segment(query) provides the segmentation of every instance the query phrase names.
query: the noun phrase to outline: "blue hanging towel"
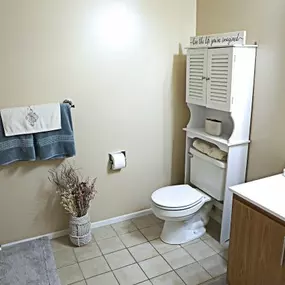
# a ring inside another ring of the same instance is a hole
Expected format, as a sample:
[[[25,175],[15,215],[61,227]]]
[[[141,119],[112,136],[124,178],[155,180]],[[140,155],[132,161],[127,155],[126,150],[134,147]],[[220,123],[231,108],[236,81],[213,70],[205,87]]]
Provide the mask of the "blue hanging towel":
[[[33,135],[22,135],[5,137],[2,120],[0,117],[0,165],[7,165],[17,161],[36,161],[36,156],[34,144]]]
[[[71,113],[70,105],[66,104],[60,104],[61,112],[61,129],[53,131],[45,132],[34,134],[35,145],[37,158],[40,160],[44,160],[65,158],[75,156],[76,153],[75,148],[72,120]]]

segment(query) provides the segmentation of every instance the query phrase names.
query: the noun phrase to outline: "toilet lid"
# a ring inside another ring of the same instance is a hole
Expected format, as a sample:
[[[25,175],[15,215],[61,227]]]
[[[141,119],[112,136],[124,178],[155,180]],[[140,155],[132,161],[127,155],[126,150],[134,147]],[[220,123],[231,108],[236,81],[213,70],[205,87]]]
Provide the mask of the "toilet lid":
[[[197,203],[202,200],[203,196],[203,194],[199,191],[193,188],[188,185],[179,185],[175,186],[170,186],[161,188],[157,190],[153,193],[151,197],[153,202],[158,205],[169,208],[180,208],[189,206]]]

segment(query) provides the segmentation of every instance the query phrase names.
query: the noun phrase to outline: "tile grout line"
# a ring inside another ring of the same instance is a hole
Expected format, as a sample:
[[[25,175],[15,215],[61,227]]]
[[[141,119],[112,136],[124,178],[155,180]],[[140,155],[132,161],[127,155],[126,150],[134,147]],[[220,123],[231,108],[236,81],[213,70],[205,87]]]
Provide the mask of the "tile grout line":
[[[129,221],[135,228],[136,229],[132,231],[128,231],[126,232],[121,234],[121,235],[133,232],[139,230],[133,222],[132,220],[134,219],[131,219],[126,221],[120,222],[123,223]],[[120,235],[116,230],[114,227],[114,225],[115,225],[117,224],[114,224],[110,225],[115,232],[118,236]]]
[[[177,270],[173,268],[170,263],[166,260],[162,254],[161,255],[161,256],[170,267],[175,273],[183,283],[183,284],[187,285],[185,281],[184,283],[184,281],[176,271]],[[182,248],[180,244],[179,243],[180,247],[181,248]],[[186,265],[185,267],[189,265],[190,264]],[[168,253],[167,251],[165,254]],[[188,253],[186,250],[185,251]],[[191,256],[190,253],[189,255]],[[179,249],[178,247],[177,249]]]
[[[101,255],[89,258],[84,259],[84,260],[76,262],[79,264],[86,261],[89,261],[96,258],[102,257],[102,253]],[[94,243],[94,242],[93,241],[93,243]],[[100,252],[101,252],[101,251],[100,250]]]
[[[199,262],[201,262],[206,259],[211,257],[217,255],[220,257],[227,263],[227,261],[219,254],[221,253],[216,252],[216,250],[208,244],[202,240],[204,243],[205,244],[211,248],[215,253],[216,254],[207,257],[203,259],[198,261],[197,259],[197,262],[210,276],[214,279],[222,275],[224,274],[222,274],[218,276],[212,276],[210,272]],[[206,238],[205,240],[212,239],[216,240],[212,237],[208,237],[210,238]]]
[[[215,277],[202,283],[198,284],[199,285],[207,285],[207,283],[211,281],[215,281],[219,279],[221,277],[227,274],[222,274],[220,275]]]
[[[143,269],[139,263],[144,261],[149,260],[158,256],[160,256],[164,259],[162,255],[151,243],[147,238],[141,231],[143,228],[139,229],[138,227],[138,231],[146,238],[146,242],[143,242],[143,243],[128,247],[126,245],[126,248],[130,255],[132,256],[136,263],[145,275],[147,278],[148,279],[142,282],[144,282],[148,280],[152,284],[153,284],[151,280]],[[129,249],[130,248],[143,244],[144,244],[146,243],[150,244],[151,247],[155,250],[158,255],[154,257],[151,257],[143,260],[139,262],[138,262],[132,254]],[[163,275],[168,273],[172,271],[173,271],[180,277],[168,263],[166,260],[165,260],[168,265],[169,265],[172,270],[168,272],[166,272],[157,276],[156,276],[152,278],[156,278]],[[119,239],[123,242],[120,238],[120,235],[118,235]],[[148,228],[153,226],[155,225],[151,225],[151,226],[145,228]],[[143,283],[141,282],[137,283],[135,284],[138,284]],[[185,284],[183,280],[181,281]],[[158,224],[154,224],[156,225]],[[154,240],[156,240],[155,238]],[[124,268],[123,266],[122,268]]]
[[[118,270],[127,267],[131,265],[137,264],[142,271],[145,275],[147,278],[147,280],[137,283],[134,284],[139,284],[148,280],[149,281],[152,283],[148,277],[142,269],[139,264],[129,250],[129,247],[126,246],[120,237],[120,235],[116,230],[112,227],[116,234],[116,235],[125,247],[126,248],[119,250],[108,254],[110,254],[123,250],[127,250],[128,252],[133,258],[135,262],[125,266],[116,269],[114,270]],[[107,263],[111,270],[111,271],[119,285],[121,285],[121,284],[117,278],[115,274],[113,269],[112,269],[105,256],[102,251],[102,254]],[[126,234],[132,233],[136,231],[140,231],[132,221],[131,219],[131,223],[133,223],[136,228],[134,231],[125,233]],[[145,243],[144,241],[143,243],[135,245],[132,247]],[[125,234],[120,234],[122,235],[124,235]],[[98,246],[99,248],[99,245]],[[101,249],[100,250],[101,252]]]
[[[125,247],[125,248],[131,256],[134,259],[135,263],[130,264],[123,267],[117,269],[121,269],[129,266],[135,264],[139,265],[138,266],[142,271],[145,275],[147,279],[144,281],[136,283],[134,284],[139,284],[144,282],[146,281],[150,281],[152,283],[148,276],[147,275],[141,267],[139,263],[140,262],[137,262],[135,258],[130,251],[129,248],[137,246],[145,243],[150,243],[147,239],[146,240],[146,242],[144,240],[144,242],[133,246],[127,247],[120,237],[120,236],[114,228],[114,230],[119,239],[123,244]],[[134,222],[131,219],[131,224],[132,222],[136,228],[137,230],[130,232],[125,233],[125,234],[132,233],[136,231],[140,232],[145,238],[146,238]],[[119,284],[120,284],[119,280],[116,277],[114,273],[113,274]],[[114,271],[111,268],[112,272]],[[153,247],[152,244],[151,246]],[[107,260],[106,261],[108,264]],[[109,263],[108,265],[110,266]],[[122,235],[124,235],[123,233]]]
[[[206,259],[213,256],[217,255],[219,254],[214,254],[216,255],[213,255],[199,261],[196,262],[210,275],[213,279],[217,277],[211,275],[209,271],[199,262],[201,262]]]
[[[115,233],[115,236],[114,236],[107,238],[103,239],[105,238],[98,240],[100,241],[105,240],[109,239],[108,240],[113,238],[116,237],[118,238],[125,248],[126,248],[125,244],[123,242],[120,238],[118,234],[115,229],[113,229],[114,228],[110,225],[108,225],[112,228]],[[97,240],[96,239],[94,235],[94,238],[100,251],[102,254],[103,257],[105,255],[101,249],[100,245],[99,245]],[[109,254],[117,252],[123,250],[124,248],[122,249],[114,250],[114,251],[107,253],[106,254],[106,255]],[[107,227],[106,225],[105,227]]]
[[[146,273],[140,265],[136,260],[129,250],[129,248],[131,248],[145,243],[149,243],[155,250],[158,254],[157,256],[161,256],[166,262],[170,267],[172,270],[156,276],[152,278],[156,278],[163,275],[173,271],[174,272],[176,273],[183,283],[184,284],[186,284],[181,278],[174,268],[166,261],[162,255],[163,254],[159,252],[144,235],[141,231],[141,229],[148,228],[153,226],[155,225],[150,225],[152,226],[141,228],[140,230],[138,227],[137,231],[141,233],[146,239],[146,242],[141,243],[130,247],[126,246],[120,237],[121,235],[117,233],[118,232],[114,229],[116,235],[124,245],[127,250],[132,257],[133,257],[135,261],[134,265],[136,263],[145,275],[150,282],[152,283],[150,279],[147,275]],[[182,248],[183,248],[180,244],[179,247],[166,252],[165,253],[171,252],[177,249]],[[154,258],[154,257],[152,257],[141,261],[140,262],[148,260]],[[130,265],[128,265],[117,269],[121,269],[126,267]],[[114,253],[119,251],[121,250],[116,250],[118,251],[111,252]],[[161,239],[159,238],[155,238],[157,239],[152,239],[154,240]],[[188,254],[192,257],[189,253],[185,250],[187,253]],[[102,253],[105,259],[105,257],[103,253],[103,251]],[[107,254],[112,254],[110,253],[109,253]]]
[[[200,262],[208,258],[213,256],[218,255],[222,258],[214,249],[202,240],[199,241],[201,241],[212,249],[215,253],[216,254],[207,257],[201,260],[198,260],[191,255],[185,248],[181,246],[194,260],[195,262],[196,263],[202,267],[212,278],[208,280],[203,283],[201,284],[203,284],[210,281],[215,279],[225,274],[222,274],[218,276],[212,276],[207,270]],[[171,269],[172,267],[175,272],[176,272],[179,277],[180,277],[178,273],[176,271],[176,270],[187,267],[188,266],[192,264],[189,264],[184,266],[183,266],[179,268],[175,269],[172,266]],[[192,245],[192,244],[188,244],[191,245]],[[162,257],[164,258],[163,255]],[[170,263],[169,265],[171,266]],[[184,282],[183,279],[182,281]],[[192,243],[194,244],[196,243]],[[191,263],[193,264],[195,263]]]
[[[125,248],[129,249],[128,248],[137,246],[143,244],[147,242],[147,240],[135,245],[130,246],[128,247],[123,241],[120,236],[119,234],[118,237],[125,247]],[[142,234],[139,229],[137,231]],[[132,233],[128,233],[131,234],[135,232],[130,232]]]
[[[57,268],[56,267],[57,273],[59,269],[65,268],[69,266],[77,264],[78,267],[82,275],[83,279],[72,283],[70,283],[70,285],[75,284],[78,282],[85,281],[85,278],[82,271],[77,258],[74,250],[74,247],[71,248],[72,250],[72,252],[75,258],[76,262],[72,264],[64,266]],[[66,250],[70,248],[66,248],[67,249],[63,249],[61,250]],[[53,252],[53,256],[55,253],[56,252]],[[59,249],[58,251],[60,251]],[[55,259],[55,256],[54,257]]]
[[[83,275],[83,271],[82,273],[84,278],[84,280],[86,284],[88,280],[95,277],[108,273],[112,271],[111,268],[108,263],[104,256],[104,255],[95,238],[92,232],[92,237],[94,238],[94,242],[93,240],[92,244],[95,243],[98,248],[101,254],[100,256],[94,257],[89,259],[83,260],[78,263],[79,264],[79,268],[81,269],[80,264],[82,262],[89,261],[96,258],[103,257],[110,269],[110,271],[109,271],[95,275],[88,278],[85,278],[84,273]]]
[[[174,248],[170,250],[163,253],[161,253],[157,250],[160,255],[168,253],[173,251],[179,248]],[[152,241],[158,240],[162,241],[164,243],[160,238],[158,238]],[[178,244],[180,249],[181,248],[183,248],[179,245],[181,244]],[[150,243],[152,244],[151,241]],[[153,247],[155,247],[154,245]]]
[[[223,258],[226,262],[227,264],[228,262],[228,260],[223,256],[219,253],[219,256]],[[223,250],[223,252],[224,252],[224,251]]]
[[[213,250],[214,249],[209,246],[211,248],[215,253],[215,254],[209,256],[205,258],[204,258],[201,260],[200,261],[204,260],[210,257],[219,254],[215,252],[217,251],[215,251]],[[190,254],[191,258],[192,256],[193,258],[196,262],[200,264],[199,261],[200,260],[198,260],[193,256],[184,248],[187,253]],[[202,239],[201,242],[202,242],[206,245],[208,246],[205,242],[204,243]],[[193,244],[195,244],[194,242]]]
[[[136,219],[137,218],[131,220],[132,222],[143,235],[145,235],[140,231],[143,229],[149,228],[155,226],[159,226],[162,222],[163,224],[163,221],[159,222],[158,221],[154,221],[154,224],[146,226],[147,227],[143,227],[139,228],[133,221],[134,220]],[[153,215],[155,214],[151,214],[149,215]],[[147,216],[142,216],[145,217]],[[143,217],[138,217],[141,218]]]
[[[102,257],[103,257],[103,254],[97,242],[96,241],[95,236],[94,238],[93,234],[91,230],[92,238],[93,236],[94,240],[92,243],[95,243],[98,248],[100,252]],[[108,272],[103,273],[93,276],[92,276],[89,278],[85,278],[85,277],[82,270],[81,269],[84,279],[84,280],[87,285],[87,281],[92,278],[96,276],[98,276],[106,273]],[[94,259],[94,258],[98,258],[96,257],[93,258],[81,261],[82,262],[83,262]],[[79,266],[81,270],[80,263],[79,265]],[[98,257],[100,257],[99,255]]]
[[[138,229],[140,232],[147,240],[149,242],[156,239],[160,238],[160,236],[156,238],[152,239],[147,238],[147,237],[141,230],[149,228],[156,226],[159,227],[159,224],[154,224],[156,225],[149,226],[144,228]],[[161,229],[162,231],[162,228]]]
[[[140,265],[139,262],[137,262],[135,258],[129,250],[129,248],[127,248],[127,250],[129,253],[133,258],[136,262],[136,263],[138,266],[142,271],[145,275],[147,279],[147,280],[144,281],[150,280],[149,281],[152,283],[149,278],[145,271],[143,269]],[[138,284],[139,284],[139,283],[135,283]],[[139,282],[141,283],[143,282]]]
[[[208,273],[211,278],[208,280],[202,283],[196,284],[198,285],[202,284],[201,285],[207,282],[214,280],[216,277],[214,277],[210,274],[209,273],[203,266],[201,266],[199,262],[195,260],[197,262],[195,262],[191,264],[186,265],[175,270],[174,270],[178,276],[182,279],[178,273],[175,271],[183,268],[184,268],[188,266],[196,263],[203,268],[206,272],[207,273]],[[187,285],[186,282],[185,282],[182,280],[184,283],[185,284]]]
[[[147,240],[147,244],[148,242],[151,246],[158,254],[157,256],[153,257],[140,261],[141,262],[154,258],[158,256],[161,256],[163,260],[167,263],[172,270],[159,275],[155,276],[154,277],[150,279],[146,273],[140,265],[138,261],[137,263],[138,265],[145,274],[150,282],[153,284],[151,280],[151,279],[159,277],[164,275],[173,271],[179,278],[183,283],[184,284],[186,284],[177,273],[174,268],[170,265],[160,252],[151,244],[151,240],[150,240],[145,236],[141,230],[144,228],[139,229],[139,231]],[[173,251],[179,248],[176,248],[172,250],[165,253],[167,253]],[[159,238],[152,239],[154,240],[158,239],[162,240],[160,238]],[[153,225],[145,228],[149,228],[153,226],[155,226]],[[155,225],[157,226],[159,226],[157,222]],[[132,255],[131,253],[128,248],[129,253]],[[180,244],[179,247],[180,248],[182,248]]]
[[[120,285],[120,283],[113,271],[110,265],[102,251],[98,243],[97,244],[97,245],[103,257],[110,269],[109,273],[110,271],[119,285]],[[122,242],[117,234],[117,232],[112,228],[114,227],[111,227],[114,231],[116,235],[119,239],[121,242]],[[96,242],[95,235],[94,237],[94,238]],[[94,277],[98,276],[99,275],[95,275]],[[106,271],[105,273],[107,273]]]
[[[144,259],[140,261],[136,261],[137,263],[145,261],[151,259],[160,255],[160,254],[154,247],[150,242],[147,242],[143,244],[147,244],[146,243],[148,244],[156,251],[157,255],[149,258]],[[133,256],[131,252],[130,253],[134,258],[136,260],[134,256]],[[129,247],[132,248],[134,247]],[[141,243],[140,245],[142,245]]]
[[[114,272],[114,269],[113,271],[105,256],[103,254],[103,256],[111,271],[110,271],[113,275],[119,285],[120,285],[120,283],[116,276]]]
[[[158,237],[154,238],[151,239],[147,238],[147,236],[141,231],[141,229],[138,230],[142,233],[141,234],[148,240],[146,241],[150,242],[158,239],[162,240],[160,238],[160,234]],[[160,226],[158,224],[155,226]],[[154,226],[152,226],[148,227],[149,228]],[[142,229],[142,230],[145,229],[147,228],[145,228]],[[162,227],[161,230],[162,232]]]
[[[73,283],[67,284],[68,285],[74,285],[80,282],[84,281],[86,285],[86,280],[84,278],[83,280],[77,281]]]
[[[185,251],[195,260],[195,264],[196,263],[204,269],[212,278],[205,282],[209,282],[208,281],[213,279],[216,277],[214,277],[204,268],[202,264],[200,264],[200,261],[202,261],[210,257],[212,256],[210,256],[209,256],[201,260],[198,260],[193,256],[185,249]],[[203,242],[203,243],[208,246],[208,244],[204,242],[203,241],[203,240],[198,241],[201,242],[199,241]],[[214,255],[211,255],[213,256],[217,254],[216,251]],[[182,268],[186,267],[188,265],[181,267]],[[209,247],[213,250],[210,246]],[[195,244],[194,242],[193,244]],[[191,243],[190,245],[192,245]]]
[[[79,262],[77,257],[75,253],[75,249],[73,247],[73,253],[75,257],[76,261],[77,259],[77,264],[82,275],[84,281],[86,281],[85,277],[82,270]],[[91,232],[92,238],[93,236]]]
[[[219,243],[219,241],[218,241],[212,237],[211,236],[207,238],[206,238],[203,240],[202,241],[207,245],[218,254],[220,255],[220,253],[225,251],[229,249],[227,248],[223,248],[223,250],[219,252],[216,252],[216,251],[213,246],[212,246],[207,243],[203,241],[212,239]]]

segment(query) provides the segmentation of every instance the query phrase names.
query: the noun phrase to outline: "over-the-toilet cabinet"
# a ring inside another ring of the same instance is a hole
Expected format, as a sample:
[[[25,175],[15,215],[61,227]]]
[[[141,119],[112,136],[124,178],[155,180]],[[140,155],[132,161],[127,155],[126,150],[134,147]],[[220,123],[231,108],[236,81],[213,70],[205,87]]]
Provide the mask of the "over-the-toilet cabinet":
[[[246,67],[246,59],[249,55],[251,49],[244,49],[240,47],[221,47],[217,48],[204,48],[188,49],[187,60],[186,102],[192,104],[200,105],[213,109],[230,112],[234,97],[233,87],[235,78],[242,76],[242,73]]]
[[[229,190],[230,187],[244,182],[246,175],[248,151],[250,140],[250,128],[256,55],[256,46],[242,45],[236,46],[196,48],[192,47],[187,50],[187,56],[186,101],[191,114],[190,119],[185,129],[186,135],[185,164],[185,183],[199,187],[191,179],[192,156],[190,151],[194,141],[198,138],[216,146],[227,153],[227,160],[225,173],[224,192],[224,198],[220,201],[213,200],[216,208],[222,212],[222,218],[217,216],[218,211],[209,215],[221,224],[221,231],[220,242],[223,244],[227,243],[229,239],[232,205],[232,194]],[[208,134],[205,130],[205,120],[209,118],[221,121],[223,130],[221,136],[215,136]]]

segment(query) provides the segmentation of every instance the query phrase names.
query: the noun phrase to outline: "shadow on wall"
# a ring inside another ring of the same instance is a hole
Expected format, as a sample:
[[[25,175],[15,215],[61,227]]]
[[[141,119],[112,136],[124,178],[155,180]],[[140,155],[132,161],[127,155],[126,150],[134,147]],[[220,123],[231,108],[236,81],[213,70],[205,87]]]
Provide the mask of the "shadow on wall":
[[[0,172],[1,172],[9,179],[12,175],[16,175],[23,176],[31,172],[32,172],[40,167],[44,166],[49,168],[50,169],[56,167],[56,168],[65,160],[43,160],[39,161],[18,161],[4,166],[0,166]]]
[[[8,212],[11,206],[15,208],[9,219],[10,223],[14,226],[19,219],[19,215],[24,214],[30,221],[27,226],[21,224],[17,224],[18,228],[22,228],[22,236],[19,238],[25,238],[29,236],[29,229],[37,225],[38,229],[35,235],[37,235],[51,231],[55,228],[57,230],[65,228],[68,223],[68,216],[60,204],[59,198],[56,193],[54,186],[48,181],[48,170],[52,168],[57,168],[64,160],[51,160],[49,161],[17,162],[7,166],[0,167],[0,175],[5,179],[5,183],[1,185],[1,190],[6,192],[5,201],[0,201],[1,214]],[[12,235],[15,229],[7,227],[6,232],[7,236]],[[22,184],[20,185],[16,183],[17,181],[15,177],[22,179]],[[32,202],[29,200],[33,200],[33,204],[29,203],[30,207],[26,208],[25,209],[27,201]],[[12,241],[4,239],[0,241],[3,243]],[[31,181],[31,176],[38,178]],[[43,172],[45,172],[46,176],[42,176]],[[38,173],[42,173],[40,179]],[[26,188],[28,184],[30,188]]]
[[[184,182],[185,154],[185,133],[183,130],[187,124],[189,120],[189,110],[187,106],[185,98],[186,90],[186,55],[183,54],[182,48],[180,43],[179,48],[179,53],[173,57],[172,76],[172,96],[171,100],[172,112],[172,135],[173,139],[172,148],[171,184],[183,184]]]

